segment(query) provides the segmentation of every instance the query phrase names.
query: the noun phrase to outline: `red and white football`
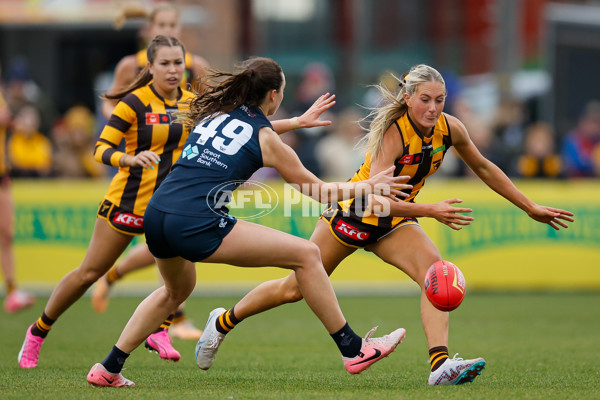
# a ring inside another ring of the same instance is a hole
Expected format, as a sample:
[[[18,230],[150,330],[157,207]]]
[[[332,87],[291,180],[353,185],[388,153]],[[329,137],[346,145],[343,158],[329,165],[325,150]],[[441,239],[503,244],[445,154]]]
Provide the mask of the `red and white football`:
[[[427,297],[432,304],[438,309],[442,311],[451,311],[457,308],[463,300],[465,295],[465,279],[462,273],[458,267],[449,261],[442,260],[434,263],[428,270],[425,279],[425,288]]]

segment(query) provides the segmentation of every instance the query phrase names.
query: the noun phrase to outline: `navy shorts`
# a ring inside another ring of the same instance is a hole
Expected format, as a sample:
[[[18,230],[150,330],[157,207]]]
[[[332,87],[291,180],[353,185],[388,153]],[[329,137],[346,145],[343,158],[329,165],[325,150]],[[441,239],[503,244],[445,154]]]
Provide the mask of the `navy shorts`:
[[[237,220],[229,215],[217,216],[213,218],[203,218],[179,215],[163,212],[151,206],[147,206],[144,217],[146,242],[153,256],[161,259],[170,258],[178,256],[193,262],[200,262],[215,252],[221,244],[223,239],[233,228]]]

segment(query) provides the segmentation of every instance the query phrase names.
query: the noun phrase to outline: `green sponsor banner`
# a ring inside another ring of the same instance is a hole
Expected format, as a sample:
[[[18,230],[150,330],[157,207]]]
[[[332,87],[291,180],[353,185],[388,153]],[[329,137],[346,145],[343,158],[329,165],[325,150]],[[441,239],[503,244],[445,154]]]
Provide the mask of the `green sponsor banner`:
[[[25,204],[16,206],[15,242],[26,244],[41,241],[58,245],[81,246],[87,246],[93,230],[95,221],[96,206],[88,205],[46,205]]]
[[[600,186],[597,181],[525,181],[517,183],[518,188],[537,203],[569,210],[575,213],[575,221],[566,229],[555,230],[545,224],[538,223],[477,180],[430,181],[417,199],[422,203],[430,203],[456,197],[463,199],[455,206],[473,208],[474,222],[457,232],[431,218],[420,218],[419,223],[439,249],[442,257],[457,264],[466,276],[468,288],[600,288]],[[19,280],[56,282],[82,260],[94,228],[97,208],[108,186],[108,181],[16,181],[13,187],[16,209],[15,238]],[[239,188],[230,207],[231,215],[304,238],[310,238],[321,211],[325,206],[312,200],[279,181],[268,181]],[[353,282],[361,286],[371,282],[375,283],[415,285],[406,275],[365,251],[358,251],[342,263],[332,278],[337,282]],[[243,281],[254,282],[287,275],[287,271],[266,268],[258,270],[199,264],[201,280],[205,282]],[[134,279],[156,281],[157,274],[155,270]]]
[[[576,206],[568,208],[576,215],[577,220],[567,229],[557,231],[545,224],[536,223],[523,212],[515,207],[489,207],[484,204],[475,203],[470,206],[474,209],[470,215],[474,217],[476,222],[458,232],[438,226],[441,236],[437,244],[443,255],[454,256],[475,251],[484,251],[489,248],[502,247],[527,243],[531,246],[541,244],[572,244],[592,246],[600,246],[600,209],[596,208]]]

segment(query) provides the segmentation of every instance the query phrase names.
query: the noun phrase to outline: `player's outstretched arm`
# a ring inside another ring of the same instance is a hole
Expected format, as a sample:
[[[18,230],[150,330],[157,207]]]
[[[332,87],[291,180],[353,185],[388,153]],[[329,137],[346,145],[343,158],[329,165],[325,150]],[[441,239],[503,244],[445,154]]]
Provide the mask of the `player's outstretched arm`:
[[[318,98],[305,113],[300,116],[287,119],[273,121],[272,124],[274,131],[278,134],[282,134],[289,131],[297,129],[331,125],[331,121],[327,120],[321,120],[320,118],[322,114],[336,103],[334,94],[326,93]]]
[[[467,131],[463,124],[456,118],[448,115],[448,119],[453,133],[453,144],[460,156],[480,179],[496,192],[524,211],[532,218],[536,221],[549,224],[554,229],[566,228],[569,226],[563,221],[573,222],[573,213],[569,211],[538,205],[518,190],[513,183],[500,168],[483,156],[469,138]]]
[[[292,148],[281,141],[280,137],[271,129],[265,127],[260,130],[259,136],[264,166],[276,168],[285,181],[296,186],[300,192],[322,203],[333,202],[360,196],[366,196],[373,193],[392,198],[407,196],[401,191],[412,189],[412,185],[407,184],[409,176],[393,176],[394,166],[372,176],[367,180],[355,182],[324,182],[304,167],[299,158]]]

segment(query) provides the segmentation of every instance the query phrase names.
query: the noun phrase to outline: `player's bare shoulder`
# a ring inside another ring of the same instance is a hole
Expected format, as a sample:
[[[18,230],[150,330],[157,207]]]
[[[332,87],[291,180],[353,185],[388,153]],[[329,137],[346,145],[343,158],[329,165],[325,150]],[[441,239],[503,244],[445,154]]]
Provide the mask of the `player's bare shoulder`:
[[[463,123],[456,117],[450,114],[443,112],[442,114],[446,119],[451,130],[457,129],[461,129],[466,130],[466,129]]]
[[[456,117],[447,113],[443,113],[447,121],[450,132],[452,137],[452,141],[455,145],[463,141],[468,138],[468,133],[466,128],[464,124]]]

